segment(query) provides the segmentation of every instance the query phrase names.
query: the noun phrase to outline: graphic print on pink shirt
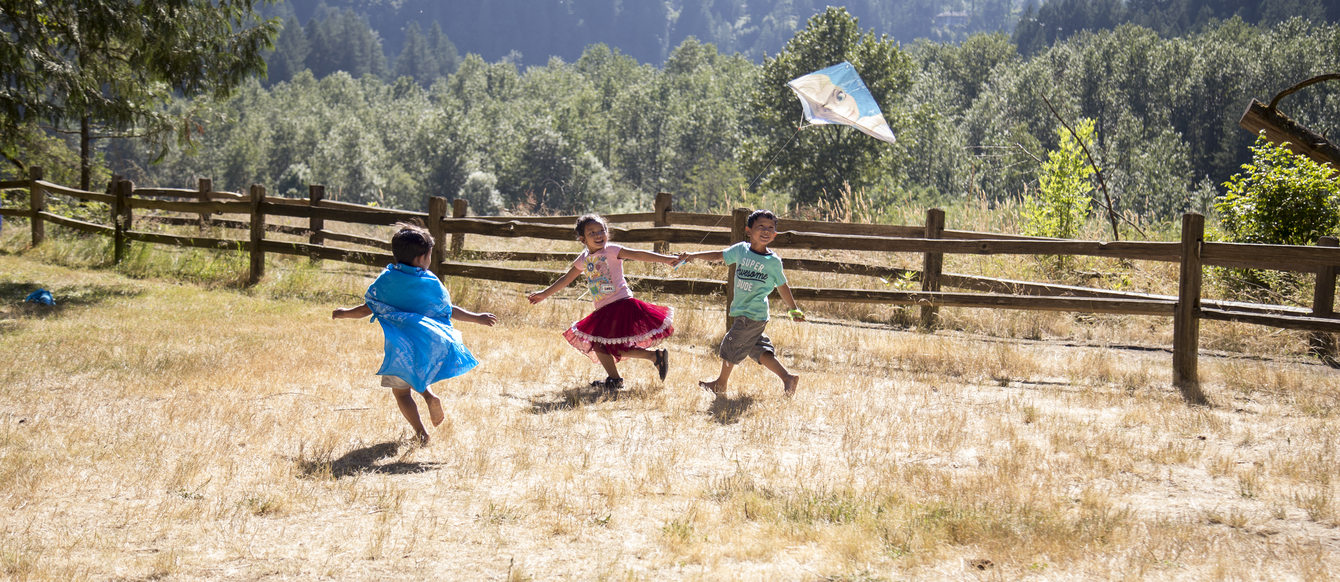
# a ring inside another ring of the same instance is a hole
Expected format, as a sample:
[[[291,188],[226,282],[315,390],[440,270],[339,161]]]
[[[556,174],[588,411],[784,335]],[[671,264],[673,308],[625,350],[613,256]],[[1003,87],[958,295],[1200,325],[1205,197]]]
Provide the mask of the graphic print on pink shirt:
[[[594,301],[594,308],[598,309],[612,302],[632,296],[623,274],[622,261],[618,256],[621,246],[609,244],[595,254],[585,250],[574,262],[575,265],[580,265],[587,281],[588,288]]]

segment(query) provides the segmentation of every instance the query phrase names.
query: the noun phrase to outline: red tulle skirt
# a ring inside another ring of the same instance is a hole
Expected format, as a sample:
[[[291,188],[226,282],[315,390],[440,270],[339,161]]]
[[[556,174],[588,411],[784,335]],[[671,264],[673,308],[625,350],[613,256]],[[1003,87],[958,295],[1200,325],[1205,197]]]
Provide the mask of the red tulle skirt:
[[[612,355],[617,362],[623,353],[633,349],[648,349],[673,333],[673,308],[650,304],[634,298],[627,298],[616,301],[598,309],[574,324],[562,334],[572,346],[597,362],[596,350],[600,349]]]

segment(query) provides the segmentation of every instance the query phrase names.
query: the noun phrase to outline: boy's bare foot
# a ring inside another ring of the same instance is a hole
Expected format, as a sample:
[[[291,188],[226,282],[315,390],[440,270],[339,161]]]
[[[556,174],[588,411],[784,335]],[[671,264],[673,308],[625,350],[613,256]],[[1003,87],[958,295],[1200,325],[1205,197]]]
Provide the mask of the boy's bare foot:
[[[790,397],[795,394],[800,377],[793,374],[783,379],[784,396]]]
[[[435,427],[441,424],[445,417],[440,399],[431,395],[425,394],[425,399],[430,416],[431,424]]]
[[[699,384],[701,388],[719,396],[725,394],[725,387],[718,387],[718,382],[714,380],[712,381],[700,381]]]
[[[430,438],[429,434],[425,432],[417,435],[416,439],[421,447],[425,447],[429,445]]]

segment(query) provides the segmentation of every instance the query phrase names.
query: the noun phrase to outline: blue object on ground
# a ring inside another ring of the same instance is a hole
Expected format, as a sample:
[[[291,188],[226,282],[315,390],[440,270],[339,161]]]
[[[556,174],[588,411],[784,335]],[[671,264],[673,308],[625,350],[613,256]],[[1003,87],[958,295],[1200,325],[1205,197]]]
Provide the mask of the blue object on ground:
[[[25,300],[26,302],[43,304],[44,305],[55,305],[54,297],[52,295],[48,290],[42,289],[38,289],[27,296]]]

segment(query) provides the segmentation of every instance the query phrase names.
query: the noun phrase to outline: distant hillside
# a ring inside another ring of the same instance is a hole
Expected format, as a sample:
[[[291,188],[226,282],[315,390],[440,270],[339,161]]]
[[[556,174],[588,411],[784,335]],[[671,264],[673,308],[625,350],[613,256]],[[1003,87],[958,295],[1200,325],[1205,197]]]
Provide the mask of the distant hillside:
[[[1044,2],[1029,0],[1014,30],[1013,40],[1021,54],[1029,55],[1043,50],[1084,30],[1093,31],[1111,29],[1126,23],[1135,24],[1153,30],[1165,38],[1177,37],[1200,31],[1213,22],[1238,18],[1250,24],[1272,25],[1296,17],[1316,23],[1340,21],[1340,3],[1333,0],[1051,0]]]
[[[645,63],[662,64],[670,50],[690,36],[716,45],[722,53],[740,53],[758,62],[767,54],[776,54],[809,17],[836,3],[831,0],[687,0],[652,2],[621,0],[557,0],[543,3],[527,0],[290,0],[283,9],[305,27],[322,12],[320,8],[349,9],[364,17],[381,38],[387,59],[392,62],[405,44],[405,30],[412,21],[427,31],[435,21],[461,53],[477,53],[490,62],[507,57],[524,65],[544,64],[553,55],[572,62],[589,44],[604,43]],[[1012,30],[1024,0],[859,0],[845,4],[849,12],[860,19],[861,26],[906,44],[920,37],[942,42],[960,41],[975,32]]]

